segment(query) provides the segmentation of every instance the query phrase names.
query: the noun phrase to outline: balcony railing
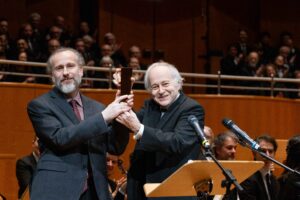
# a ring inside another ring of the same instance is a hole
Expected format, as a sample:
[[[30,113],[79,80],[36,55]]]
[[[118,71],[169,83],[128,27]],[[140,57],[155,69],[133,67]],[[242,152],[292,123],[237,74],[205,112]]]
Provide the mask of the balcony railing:
[[[270,96],[274,96],[274,92],[300,92],[300,89],[293,88],[287,87],[275,87],[275,83],[285,83],[300,84],[300,79],[288,78],[262,77],[237,76],[227,75],[222,75],[219,70],[218,74],[207,74],[191,73],[181,72],[182,77],[185,79],[183,86],[191,88],[211,88],[215,89],[217,94],[222,94],[222,91],[230,89],[231,90],[266,91],[270,91]],[[0,59],[0,74],[18,76],[47,77],[51,76],[47,74],[26,73],[16,72],[10,71],[9,67],[15,65],[25,67],[40,67],[45,68],[47,63],[31,62],[26,62],[11,60],[6,60]],[[106,68],[94,66],[84,66],[84,71],[97,71],[102,72],[109,73],[108,78],[83,77],[83,80],[95,81],[108,83],[108,89],[113,87],[112,79],[112,75],[115,71],[115,68]],[[227,85],[223,83],[228,80],[237,81],[242,81],[269,82],[270,87],[247,86],[239,85]],[[132,72],[145,73],[145,70],[134,70]],[[195,83],[195,80],[203,80],[201,81],[206,83]],[[143,84],[143,81],[136,81],[137,84]],[[6,70],[1,69],[2,65],[6,67]],[[190,82],[186,81],[192,79],[194,80]],[[209,79],[212,83],[207,83]]]

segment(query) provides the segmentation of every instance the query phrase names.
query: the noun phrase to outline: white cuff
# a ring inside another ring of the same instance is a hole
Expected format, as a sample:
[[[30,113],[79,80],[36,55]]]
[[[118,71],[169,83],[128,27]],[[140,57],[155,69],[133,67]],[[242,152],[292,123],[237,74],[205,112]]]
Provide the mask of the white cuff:
[[[142,137],[144,129],[144,125],[142,123],[137,133],[134,134],[133,138],[134,140],[138,140]]]

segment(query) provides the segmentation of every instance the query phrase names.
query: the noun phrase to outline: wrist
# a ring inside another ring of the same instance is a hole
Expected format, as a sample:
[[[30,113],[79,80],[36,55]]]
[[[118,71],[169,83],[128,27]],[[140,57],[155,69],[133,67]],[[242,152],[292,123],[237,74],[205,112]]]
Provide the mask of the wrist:
[[[133,140],[134,138],[134,140],[138,140],[142,137],[144,130],[144,125],[142,124],[140,124],[140,127],[138,131],[136,132],[134,132]]]

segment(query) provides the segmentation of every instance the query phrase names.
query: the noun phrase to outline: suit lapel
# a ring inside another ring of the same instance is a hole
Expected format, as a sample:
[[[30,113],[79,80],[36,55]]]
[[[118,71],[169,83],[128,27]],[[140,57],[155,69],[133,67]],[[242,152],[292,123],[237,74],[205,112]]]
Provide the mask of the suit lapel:
[[[83,105],[84,119],[85,119],[89,116],[93,115],[94,111],[93,106],[92,108],[91,104],[87,103],[89,102],[89,100],[86,96],[82,95],[81,96],[82,103]]]
[[[262,194],[266,200],[267,198],[268,200],[268,195],[266,190],[267,190],[265,185],[264,182],[262,175],[260,172],[260,171],[255,172],[257,173],[257,178],[259,185],[258,183],[258,187],[260,187],[261,192],[262,190]]]
[[[144,124],[146,124],[151,127],[157,127],[158,124],[160,120],[160,110],[158,104],[155,104],[157,103],[153,101],[155,100],[151,100],[151,102],[149,102],[149,105],[146,110],[145,109],[143,114],[144,116],[142,122]]]
[[[55,88],[50,92],[50,96],[52,97],[52,102],[63,112],[64,112],[67,117],[75,124],[79,123],[79,121],[76,116],[72,109],[72,108],[63,95],[57,88]]]

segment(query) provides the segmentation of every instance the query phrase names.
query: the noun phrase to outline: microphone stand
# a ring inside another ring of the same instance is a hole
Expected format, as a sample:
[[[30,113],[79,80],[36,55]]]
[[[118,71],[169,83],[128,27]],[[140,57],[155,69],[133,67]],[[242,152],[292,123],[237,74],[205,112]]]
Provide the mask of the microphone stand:
[[[299,172],[296,170],[292,169],[289,167],[280,162],[269,156],[260,150],[258,149],[252,148],[251,146],[240,140],[239,141],[239,142],[241,145],[246,147],[260,154],[260,155],[268,160],[269,160],[281,167],[288,171],[292,172],[292,173],[297,175],[300,176],[300,172]]]
[[[204,147],[204,154],[206,157],[210,157],[217,165],[221,170],[226,179],[222,180],[221,185],[222,188],[226,187],[226,192],[224,197],[223,200],[229,199],[229,195],[231,186],[233,183],[238,190],[239,191],[243,191],[243,189],[239,183],[238,183],[236,179],[232,173],[233,172],[229,169],[225,169],[217,159],[216,159],[211,150],[209,147]],[[198,198],[201,199],[201,196],[203,199],[203,195],[204,194],[200,194],[200,195],[197,193]],[[206,198],[207,196],[208,195],[204,195]]]

